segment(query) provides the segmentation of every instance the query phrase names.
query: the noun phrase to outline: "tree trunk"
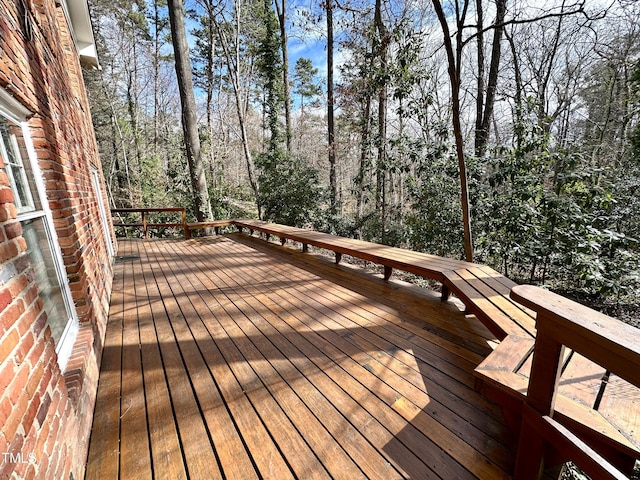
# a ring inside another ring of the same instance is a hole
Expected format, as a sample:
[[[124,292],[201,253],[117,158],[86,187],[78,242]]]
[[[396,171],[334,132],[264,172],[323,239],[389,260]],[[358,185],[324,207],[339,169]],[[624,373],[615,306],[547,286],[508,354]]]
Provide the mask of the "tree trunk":
[[[356,207],[356,224],[358,227],[358,238],[362,240],[362,233],[361,224],[363,213],[364,187],[365,183],[366,167],[367,159],[369,152],[370,123],[371,103],[371,96],[366,94],[362,118],[360,148],[359,171],[355,181],[358,188],[357,192]]]
[[[286,0],[275,1],[280,30],[283,65],[283,81],[285,117],[285,139],[287,152],[291,152],[292,131],[291,108],[291,98],[289,77],[288,42],[286,27]]]
[[[196,219],[200,222],[211,219],[211,207],[201,154],[200,144],[197,121],[197,115],[189,56],[189,49],[186,35],[184,19],[184,8],[181,0],[167,0],[175,59],[175,64],[182,109],[182,121],[185,139],[185,143],[193,193]]]
[[[515,103],[514,122],[517,128],[515,130],[516,148],[521,149],[523,144],[524,139],[522,134],[523,114],[523,106],[524,102],[523,97],[523,91],[522,78],[519,59],[517,53],[515,43],[512,36],[506,33],[506,37],[509,43],[513,59],[512,61],[514,70],[515,94]]]
[[[378,150],[376,170],[376,207],[380,215],[381,222],[380,229],[380,235],[382,243],[385,243],[386,221],[386,175],[387,171],[386,162],[386,139],[387,127],[386,123],[387,103],[388,98],[386,80],[383,80],[382,85],[379,85],[378,94]],[[378,55],[380,62],[380,75],[383,79],[386,78],[388,66],[388,46],[390,41],[389,34],[382,17],[382,0],[376,0],[374,18],[374,22],[379,36],[380,48]]]
[[[214,148],[214,130],[213,115],[214,105],[213,100],[215,85],[214,67],[215,57],[215,36],[212,23],[210,20],[207,30],[207,40],[208,42],[206,56],[207,54],[206,91],[207,98],[206,101],[206,114],[207,130],[209,138],[209,147],[208,151],[209,157],[209,167],[212,185],[215,191],[218,187],[217,169],[216,160],[216,148]],[[210,19],[214,14],[214,4],[207,2],[206,7]]]
[[[153,5],[154,5],[154,74],[154,104],[153,127],[153,151],[154,155],[157,155],[159,138],[158,129],[159,105],[159,96],[160,56],[160,38],[161,34],[160,27],[160,18],[158,1],[156,0]]]
[[[473,249],[469,198],[464,147],[460,117],[460,102],[459,98],[460,84],[460,69],[462,42],[461,43],[462,27],[465,14],[460,15],[457,10],[458,21],[457,50],[454,54],[449,28],[440,0],[432,0],[437,15],[443,31],[444,46],[447,54],[449,75],[452,94],[452,120],[460,178],[461,194],[461,204],[463,220],[464,242],[465,259],[469,262],[473,262]],[[466,11],[466,3],[463,11]],[[456,2],[456,11],[458,6]]]
[[[326,0],[326,7],[327,37],[327,122],[328,144],[329,175],[330,191],[330,212],[332,216],[337,214],[337,190],[336,167],[335,133],[334,102],[333,60],[333,0]]]
[[[479,111],[480,117],[476,122],[475,150],[477,158],[485,156],[489,136],[491,120],[493,115],[493,109],[495,101],[501,56],[501,44],[504,27],[504,21],[506,13],[506,0],[496,0],[496,18],[493,30],[494,34],[492,44],[492,51],[491,55],[489,73],[486,90],[486,97],[484,100],[484,108]],[[478,97],[481,98],[485,95],[484,91],[478,90]],[[484,65],[482,68],[482,75],[484,75]],[[482,57],[484,61],[484,55]]]
[[[477,25],[476,29],[477,53],[477,82],[476,105],[475,136],[475,146],[476,156],[480,157],[479,152],[480,133],[482,129],[482,123],[484,108],[485,74],[484,18],[483,13],[482,0],[476,0],[476,7]]]

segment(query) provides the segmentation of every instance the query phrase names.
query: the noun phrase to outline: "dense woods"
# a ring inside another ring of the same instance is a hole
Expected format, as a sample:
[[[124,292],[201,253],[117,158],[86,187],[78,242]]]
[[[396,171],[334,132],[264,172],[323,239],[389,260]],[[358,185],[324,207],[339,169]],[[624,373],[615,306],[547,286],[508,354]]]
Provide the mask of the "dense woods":
[[[624,302],[637,303],[640,269],[640,6],[634,2],[465,0],[361,0],[304,2],[280,0],[187,0],[185,21],[197,112],[197,136],[213,218],[254,217],[299,226],[490,264],[511,278]],[[162,0],[91,0],[92,17],[99,41],[102,70],[86,74],[99,146],[112,207],[188,206],[192,218],[202,217],[204,200],[196,193],[187,152],[167,3]]]

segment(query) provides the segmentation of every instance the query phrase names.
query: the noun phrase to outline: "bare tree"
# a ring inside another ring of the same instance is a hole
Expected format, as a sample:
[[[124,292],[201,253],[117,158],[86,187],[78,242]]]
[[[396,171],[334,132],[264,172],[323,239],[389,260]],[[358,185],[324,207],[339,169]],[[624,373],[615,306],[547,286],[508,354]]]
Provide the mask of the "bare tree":
[[[292,129],[291,110],[291,99],[289,75],[288,44],[288,38],[286,26],[286,14],[287,0],[276,0],[275,2],[280,31],[281,46],[283,63],[283,78],[285,118],[285,140],[287,151],[291,152]]]
[[[496,95],[501,57],[501,46],[504,29],[504,22],[507,9],[507,0],[496,0],[496,14],[493,31],[493,36],[489,72],[485,87],[485,65],[483,8],[482,0],[477,0],[476,4],[477,22],[478,85],[476,99],[475,151],[477,157],[483,157],[486,151]]]
[[[452,120],[461,186],[461,203],[463,219],[464,242],[465,258],[469,262],[473,261],[473,245],[471,227],[471,220],[467,179],[467,172],[461,122],[460,91],[461,68],[463,43],[462,34],[465,20],[469,5],[469,1],[465,0],[461,6],[455,1],[457,30],[456,35],[456,50],[454,51],[448,23],[440,0],[432,0],[440,24],[443,31],[444,44],[447,55],[449,77],[451,89]]]
[[[175,57],[175,65],[182,108],[182,121],[185,139],[185,143],[193,194],[196,219],[201,222],[211,219],[212,212],[201,152],[197,121],[197,112],[194,93],[191,68],[189,58],[189,49],[186,35],[184,19],[184,8],[181,0],[168,0],[168,6]]]
[[[337,214],[337,191],[336,168],[335,122],[334,107],[334,85],[333,74],[334,62],[333,13],[333,0],[326,0],[327,51],[327,127],[328,149],[329,171],[330,195],[330,208],[333,215]]]
[[[229,80],[232,86],[233,93],[236,112],[238,120],[243,153],[247,169],[248,179],[253,192],[257,201],[258,197],[258,184],[256,178],[255,167],[249,144],[249,137],[247,131],[247,108],[248,100],[247,96],[243,95],[242,85],[240,32],[241,28],[241,2],[236,0],[234,12],[235,16],[235,23],[234,38],[232,43],[228,40],[227,32],[215,14],[211,19],[216,29],[224,55],[225,62],[227,67]],[[259,216],[261,216],[259,201],[257,205]]]

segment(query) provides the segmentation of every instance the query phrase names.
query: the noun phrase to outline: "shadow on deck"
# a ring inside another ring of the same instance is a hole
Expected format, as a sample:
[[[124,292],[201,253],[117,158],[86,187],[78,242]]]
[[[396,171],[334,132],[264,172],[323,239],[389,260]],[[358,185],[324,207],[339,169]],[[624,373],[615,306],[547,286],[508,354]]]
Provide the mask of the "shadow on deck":
[[[497,407],[474,391],[473,369],[486,357],[495,339],[477,319],[421,290],[358,273],[355,269],[313,259],[291,250],[235,234],[228,236],[185,241],[151,241],[121,240],[102,364],[86,478],[166,478],[177,479],[324,478],[423,479],[508,478],[512,470],[515,442]]]

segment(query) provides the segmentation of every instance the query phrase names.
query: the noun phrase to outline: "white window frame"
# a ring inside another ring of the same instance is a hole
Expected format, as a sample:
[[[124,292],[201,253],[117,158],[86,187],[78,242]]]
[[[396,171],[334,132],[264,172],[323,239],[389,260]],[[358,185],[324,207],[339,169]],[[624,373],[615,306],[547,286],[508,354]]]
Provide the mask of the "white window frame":
[[[10,153],[5,148],[3,141],[0,145],[0,152],[5,160],[5,168],[12,184],[16,184],[20,181],[25,188],[24,193],[26,197],[24,205],[22,198],[15,198],[14,201],[18,214],[36,210],[34,202],[22,158],[19,155],[15,163],[9,162]],[[19,152],[20,148],[14,135],[9,138],[15,152]]]
[[[62,372],[64,372],[74,344],[79,328],[79,322],[71,292],[57,234],[55,230],[52,213],[46,195],[46,191],[42,173],[37,160],[37,156],[32,141],[27,119],[31,112],[24,107],[5,91],[0,88],[0,115],[20,126],[28,158],[21,161],[28,161],[33,174],[36,191],[30,193],[38,195],[42,210],[32,210],[22,213],[18,213],[18,221],[24,221],[37,218],[42,218],[48,242],[50,247],[55,268],[66,310],[69,316],[61,337],[56,346],[57,360]]]
[[[108,250],[109,258],[113,258],[115,254],[115,250],[109,229],[109,225],[105,206],[104,204],[100,179],[99,172],[95,166],[91,165],[91,171],[95,193],[100,215],[106,245]]]

